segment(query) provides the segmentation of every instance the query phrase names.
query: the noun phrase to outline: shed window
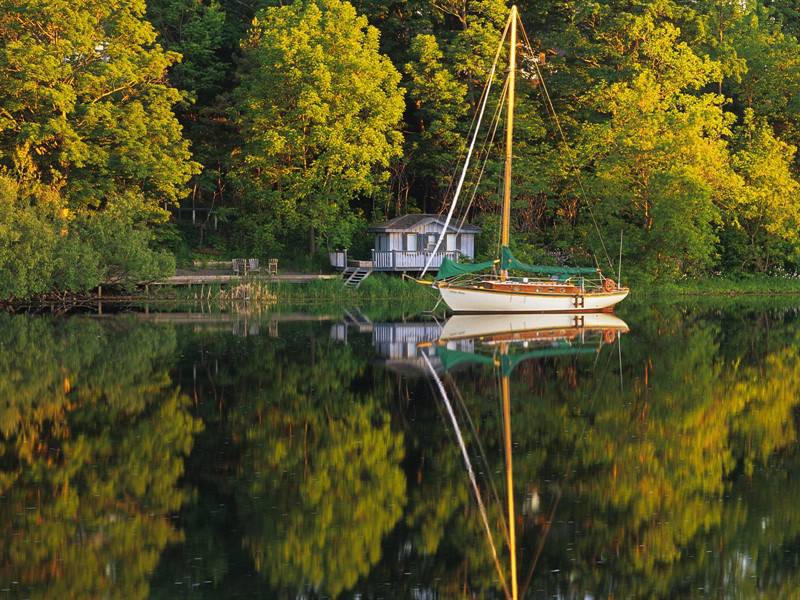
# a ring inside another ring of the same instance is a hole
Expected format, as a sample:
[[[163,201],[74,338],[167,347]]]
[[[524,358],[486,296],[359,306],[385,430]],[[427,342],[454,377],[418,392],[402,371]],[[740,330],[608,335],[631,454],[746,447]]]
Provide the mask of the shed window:
[[[457,238],[457,234],[447,234],[446,239],[446,252],[453,252],[458,249]]]
[[[406,251],[411,252],[415,252],[418,250],[417,243],[418,245],[417,234],[415,233],[406,234]]]
[[[377,240],[376,247],[377,251],[381,251],[381,252],[389,250],[389,236],[385,234],[380,234],[376,236]]]

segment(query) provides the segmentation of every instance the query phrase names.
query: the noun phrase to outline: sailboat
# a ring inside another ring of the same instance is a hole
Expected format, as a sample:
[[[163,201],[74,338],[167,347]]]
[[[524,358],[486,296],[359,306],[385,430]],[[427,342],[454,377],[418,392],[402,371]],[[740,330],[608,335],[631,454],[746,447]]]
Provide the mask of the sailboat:
[[[451,310],[457,313],[558,312],[590,312],[610,309],[627,297],[630,289],[604,276],[599,268],[584,268],[530,265],[516,259],[510,251],[510,223],[512,154],[518,14],[517,7],[513,6],[484,91],[475,129],[443,230],[446,232],[461,190],[483,116],[501,48],[508,37],[509,47],[508,82],[504,92],[506,98],[505,161],[500,246],[500,256],[497,260],[474,264],[461,264],[444,258],[433,284],[439,291],[443,300]],[[527,273],[527,277],[510,277],[510,271]],[[430,256],[434,256],[442,240],[443,234]]]

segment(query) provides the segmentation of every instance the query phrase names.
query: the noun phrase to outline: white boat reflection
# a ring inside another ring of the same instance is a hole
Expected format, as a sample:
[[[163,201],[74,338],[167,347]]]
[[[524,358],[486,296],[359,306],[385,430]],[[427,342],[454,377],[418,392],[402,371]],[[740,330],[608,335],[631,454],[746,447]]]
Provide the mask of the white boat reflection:
[[[358,319],[350,318],[350,311],[344,321],[331,326],[331,339],[348,344],[348,332],[370,336],[377,357],[386,367],[409,376],[422,374],[428,371],[421,353],[428,357],[437,372],[449,370],[465,362],[489,362],[489,357],[479,352],[482,346],[486,349],[507,342],[506,352],[521,347],[523,355],[514,358],[514,363],[526,359],[562,355],[595,353],[604,345],[615,343],[619,336],[629,331],[627,324],[614,314],[602,313],[454,315],[443,324],[436,321],[373,322],[360,314]]]
[[[439,339],[444,342],[469,338],[487,343],[505,341],[545,341],[559,339],[584,339],[587,333],[601,333],[604,341],[608,343],[615,341],[618,334],[628,333],[629,328],[623,320],[611,313],[549,313],[545,314],[502,314],[480,315],[454,315],[444,325]]]
[[[620,352],[621,335],[629,331],[627,324],[612,313],[550,314],[523,314],[455,315],[444,324],[438,341],[420,344],[421,359],[426,365],[429,377],[434,381],[459,447],[479,511],[491,554],[504,595],[509,600],[525,597],[537,562],[534,557],[527,577],[522,583],[518,579],[517,561],[518,553],[516,533],[518,517],[514,492],[511,393],[511,377],[515,367],[526,360],[585,354],[598,354],[604,345],[615,344]],[[476,440],[478,435],[454,378],[439,375],[465,364],[481,365],[495,370],[499,376],[505,462],[505,507],[499,507],[505,514],[499,539],[494,534],[478,479],[480,472],[473,468],[466,440],[462,433],[462,426],[448,394],[448,384],[461,409],[461,420],[468,424]],[[539,511],[539,493],[523,502],[523,511]],[[466,342],[474,344],[474,351],[460,351],[451,346]],[[542,532],[542,545],[547,536],[557,500]],[[433,358],[439,361],[440,368],[434,367]]]

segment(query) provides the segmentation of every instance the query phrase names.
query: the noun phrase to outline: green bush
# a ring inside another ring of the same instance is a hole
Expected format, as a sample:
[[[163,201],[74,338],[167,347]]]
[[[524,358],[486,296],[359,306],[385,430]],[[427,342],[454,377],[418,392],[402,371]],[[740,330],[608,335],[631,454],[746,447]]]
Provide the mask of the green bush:
[[[80,293],[102,284],[130,287],[138,283],[162,278],[175,270],[174,256],[165,251],[151,249],[152,233],[146,226],[153,219],[142,207],[141,201],[135,196],[113,199],[103,211],[88,210],[76,215],[69,211],[55,188],[34,183],[22,185],[7,175],[0,175],[0,299],[26,299],[54,292]]]

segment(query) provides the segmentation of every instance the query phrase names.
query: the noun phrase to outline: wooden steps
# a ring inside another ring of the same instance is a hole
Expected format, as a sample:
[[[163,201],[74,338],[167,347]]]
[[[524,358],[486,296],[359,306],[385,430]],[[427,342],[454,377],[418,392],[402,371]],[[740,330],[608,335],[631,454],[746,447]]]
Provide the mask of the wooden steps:
[[[352,266],[346,268],[342,273],[342,278],[346,287],[354,288],[358,288],[363,281],[372,273],[372,268],[359,266]]]
[[[347,326],[355,327],[361,332],[366,332],[371,331],[373,324],[371,320],[365,315],[364,315],[360,309],[356,307],[357,308],[345,309],[344,312],[344,321]]]

